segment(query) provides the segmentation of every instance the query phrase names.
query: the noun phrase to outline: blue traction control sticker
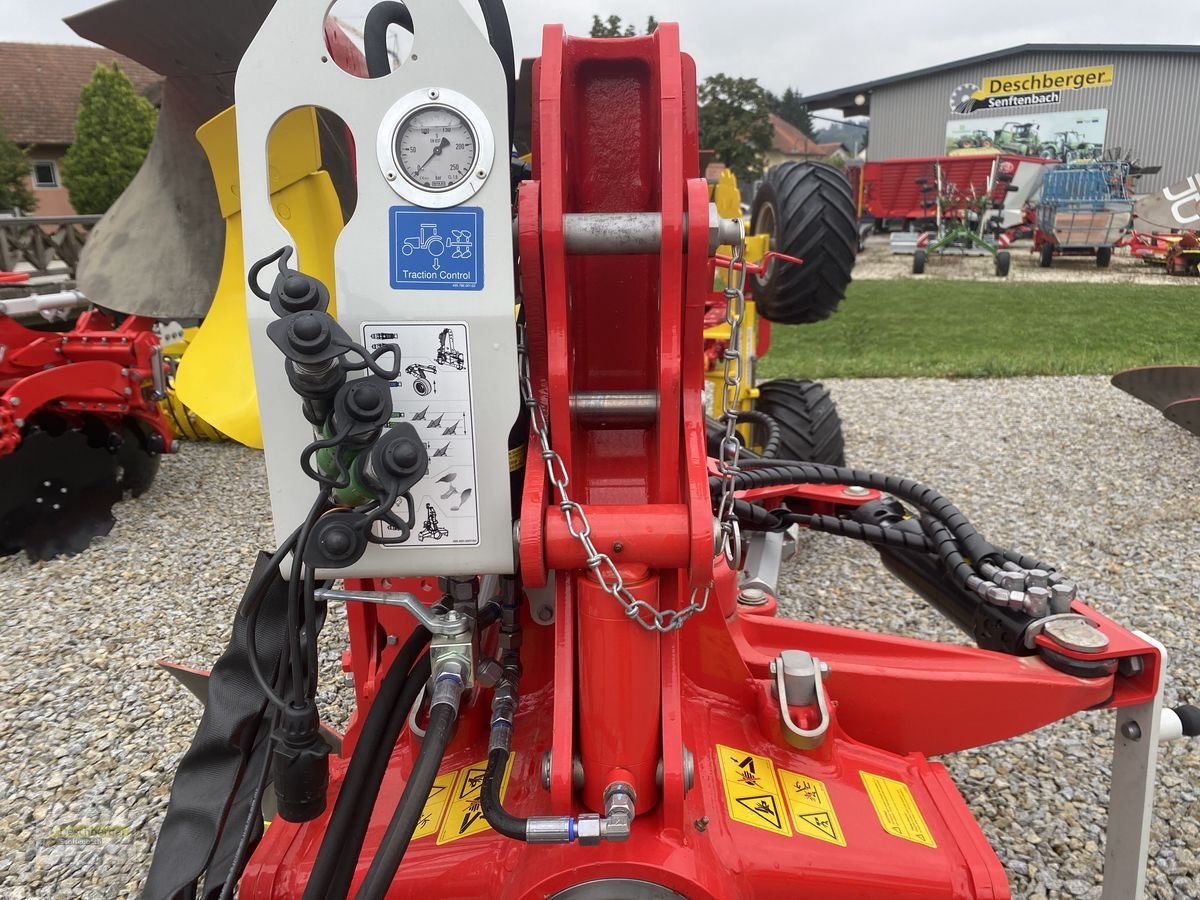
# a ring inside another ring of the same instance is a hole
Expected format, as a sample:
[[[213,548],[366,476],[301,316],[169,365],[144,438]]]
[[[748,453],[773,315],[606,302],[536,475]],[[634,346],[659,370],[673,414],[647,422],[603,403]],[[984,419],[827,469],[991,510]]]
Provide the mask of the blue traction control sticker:
[[[397,207],[390,208],[390,285],[394,289],[479,291],[484,287],[483,266],[483,210],[478,207],[460,207],[450,210],[431,210],[419,207]]]

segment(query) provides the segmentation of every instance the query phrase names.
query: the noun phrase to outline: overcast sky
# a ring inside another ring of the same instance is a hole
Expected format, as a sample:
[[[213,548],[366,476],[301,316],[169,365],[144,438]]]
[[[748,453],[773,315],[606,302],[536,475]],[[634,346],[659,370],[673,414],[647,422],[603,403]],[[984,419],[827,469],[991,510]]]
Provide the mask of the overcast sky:
[[[695,57],[700,78],[718,72],[757,79],[776,93],[791,85],[807,95],[1028,42],[1099,43],[1200,43],[1200,18],[1195,13],[1196,2],[1140,7],[1125,0],[1090,0],[1086,3],[1037,4],[1036,11],[1025,11],[1024,4],[986,2],[937,4],[888,0],[820,0],[731,0],[719,3],[707,0],[507,0],[518,57],[538,55],[542,24],[561,21],[570,33],[587,34],[592,13],[620,15],[642,27],[650,13],[662,21],[680,21],[683,49]],[[81,42],[60,20],[64,16],[99,4],[95,0],[0,0],[0,41]],[[359,23],[371,0],[339,0],[334,12]]]

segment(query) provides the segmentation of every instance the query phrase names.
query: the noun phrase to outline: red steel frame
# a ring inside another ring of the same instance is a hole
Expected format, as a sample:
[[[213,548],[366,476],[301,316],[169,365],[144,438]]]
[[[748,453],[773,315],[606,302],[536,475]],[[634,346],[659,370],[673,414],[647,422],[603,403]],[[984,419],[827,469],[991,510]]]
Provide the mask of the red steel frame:
[[[8,316],[0,317],[0,456],[18,449],[22,426],[39,413],[53,413],[72,423],[87,415],[117,425],[126,418],[140,421],[161,437],[163,452],[170,452],[173,440],[169,427],[155,400],[146,394],[153,381],[153,367],[163,365],[156,352],[160,341],[152,329],[154,320],[131,315],[118,325],[112,316],[94,308],[81,314],[69,332],[29,330]]]
[[[569,38],[555,25],[545,29],[543,55],[534,67],[534,180],[522,184],[517,205],[520,278],[534,386],[569,474],[574,498],[587,506],[596,546],[613,557],[635,595],[664,609],[679,608],[712,581],[709,606],[678,631],[662,635],[639,628],[597,585],[564,525],[543,466],[527,467],[522,508],[519,569],[525,587],[554,586],[556,620],[548,626],[524,618],[522,695],[505,804],[517,815],[567,814],[602,809],[600,793],[614,779],[636,786],[637,814],[630,841],[592,847],[522,844],[485,831],[441,844],[432,834],[413,840],[389,897],[545,898],[578,883],[605,878],[640,878],[699,900],[745,896],[758,898],[825,897],[1009,897],[1004,872],[942,766],[924,758],[1021,734],[1083,709],[1142,703],[1155,695],[1160,661],[1156,648],[1078,602],[1074,609],[1096,621],[1111,641],[1110,657],[1141,656],[1141,674],[1084,679],[1057,672],[1037,659],[749,614],[737,606],[736,573],[714,559],[703,409],[703,310],[712,297],[713,263],[707,256],[707,190],[698,170],[695,67],[679,49],[677,26],[662,23],[653,35],[614,42]],[[779,768],[824,782],[845,834],[845,846],[749,826],[728,816],[716,744],[767,757]],[[806,649],[830,665],[831,728],[818,749],[800,752],[784,742],[767,666],[783,649]],[[328,814],[305,825],[275,822],[252,858],[240,888],[243,897],[300,897],[324,832]],[[564,212],[661,211],[664,234],[659,255],[612,258],[567,257],[561,231]],[[349,610],[351,645],[346,665],[354,675],[359,714],[368,707],[393,645],[413,627],[403,611],[355,605]],[[572,392],[652,389],[661,397],[657,422],[604,430],[571,416]],[[868,772],[906,784],[936,846],[914,843],[885,832],[859,773]],[[468,696],[441,772],[457,771],[485,759],[490,692],[477,690]],[[355,883],[366,871],[416,756],[416,740],[407,732],[394,753],[368,832]],[[838,487],[797,486],[758,493],[758,499],[792,495],[825,512],[853,505]],[[433,579],[360,582],[359,587],[414,590],[432,602],[439,596]],[[332,764],[329,810],[346,768],[345,756]],[[343,752],[352,751],[360,717],[355,716]],[[694,759],[694,785],[688,785],[685,749]],[[542,759],[550,755],[548,791],[542,787]],[[582,789],[575,787],[577,757],[583,772]],[[540,454],[532,434],[529,460]]]

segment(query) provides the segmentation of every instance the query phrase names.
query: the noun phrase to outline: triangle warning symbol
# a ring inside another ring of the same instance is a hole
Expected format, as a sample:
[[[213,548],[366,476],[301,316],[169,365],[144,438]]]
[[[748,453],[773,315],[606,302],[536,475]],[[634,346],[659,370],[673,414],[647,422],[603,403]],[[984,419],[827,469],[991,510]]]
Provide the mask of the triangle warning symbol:
[[[762,794],[733,798],[742,806],[770,824],[776,829],[782,831],[783,827],[776,803],[776,798],[771,794]]]

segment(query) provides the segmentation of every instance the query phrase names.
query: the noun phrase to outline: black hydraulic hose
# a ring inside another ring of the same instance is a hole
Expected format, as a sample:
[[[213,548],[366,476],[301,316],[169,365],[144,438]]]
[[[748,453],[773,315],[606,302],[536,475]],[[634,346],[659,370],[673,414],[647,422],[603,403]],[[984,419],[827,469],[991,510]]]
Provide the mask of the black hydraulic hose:
[[[391,73],[391,66],[387,46],[388,28],[392,25],[397,25],[410,33],[414,31],[411,13],[404,4],[395,0],[385,0],[372,6],[366,17],[363,31],[364,53],[369,78],[383,77]]]
[[[275,578],[279,577],[279,567],[285,557],[295,547],[302,529],[298,527],[279,547],[262,570],[263,576],[248,587],[245,600],[237,614],[247,617],[246,646],[251,671],[260,688],[271,703],[280,708],[285,706],[286,702],[267,680],[259,666],[255,636],[258,615],[265,591]]]
[[[945,497],[933,489],[912,479],[883,475],[868,471],[793,460],[749,459],[742,463],[744,470],[734,476],[734,490],[744,490],[799,482],[819,484],[847,484],[871,488],[895,495],[913,504],[944,524],[964,552],[977,566],[985,560],[999,564],[1003,559],[1001,552],[982,537],[961,511]],[[715,476],[710,478],[710,488],[714,491],[721,491],[722,480]]]
[[[501,0],[478,0],[485,21],[489,42],[500,61],[505,74],[507,92],[508,122],[509,140],[511,144],[515,127],[516,85],[515,57],[510,24],[504,4]]]
[[[827,515],[794,513],[784,508],[770,509],[742,500],[735,500],[733,510],[735,516],[743,530],[781,531],[793,524],[799,524],[811,530],[863,541],[896,549],[932,553],[933,547],[925,535]]]
[[[765,435],[761,451],[756,455],[761,458],[775,458],[778,454],[782,438],[780,427],[774,418],[762,412],[755,410],[745,410],[737,412],[736,419],[738,423],[748,423],[760,427]]]
[[[453,733],[457,712],[453,706],[440,704],[433,707],[418,756],[380,847],[356,896],[357,900],[383,900],[390,886],[415,831]]]
[[[953,536],[944,523],[928,515],[922,515],[920,522],[933,547],[933,551],[960,587],[966,589],[969,577],[977,573],[965,560]]]
[[[1001,553],[1005,561],[1011,562],[1025,570],[1040,569],[1048,572],[1052,572],[1056,571],[1055,567],[1024,555],[1017,551],[1006,549],[1001,549]]]
[[[356,820],[360,817],[369,822],[370,804],[363,810],[361,799],[365,796],[373,798],[379,787],[373,778],[377,756],[381,753],[389,754],[411,705],[395,713],[407,683],[419,680],[410,671],[431,639],[430,631],[419,625],[401,647],[381,682],[365,720],[328,824],[304,894],[304,900],[322,900],[327,896],[340,860],[348,856],[353,863],[357,861],[362,839],[355,844],[349,836],[358,832]],[[389,742],[392,719],[398,715],[401,725]],[[346,888],[342,888],[341,897],[345,896]],[[427,657],[425,671],[428,678]]]
[[[496,832],[511,839],[523,841],[527,840],[527,819],[515,816],[504,809],[500,793],[509,754],[508,750],[502,747],[495,747],[489,753],[488,762],[480,792],[480,810],[485,819]]]

